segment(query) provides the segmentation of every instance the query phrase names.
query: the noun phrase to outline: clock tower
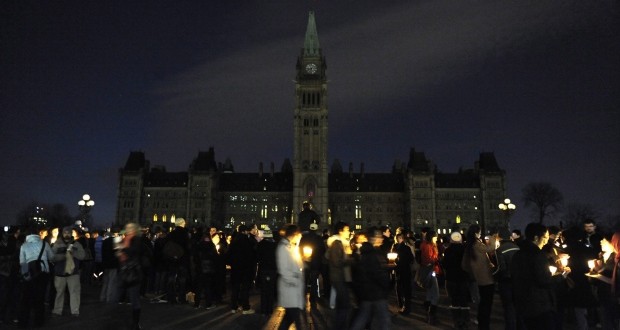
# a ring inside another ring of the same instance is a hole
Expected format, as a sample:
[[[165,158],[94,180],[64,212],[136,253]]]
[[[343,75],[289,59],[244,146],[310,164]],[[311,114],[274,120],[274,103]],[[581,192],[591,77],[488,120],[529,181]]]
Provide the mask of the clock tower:
[[[297,60],[295,86],[294,133],[294,158],[293,215],[295,223],[305,201],[310,202],[315,212],[319,214],[322,226],[328,224],[328,161],[327,156],[328,134],[328,118],[326,64],[319,43],[315,20],[314,12],[310,12],[305,37],[304,45]]]

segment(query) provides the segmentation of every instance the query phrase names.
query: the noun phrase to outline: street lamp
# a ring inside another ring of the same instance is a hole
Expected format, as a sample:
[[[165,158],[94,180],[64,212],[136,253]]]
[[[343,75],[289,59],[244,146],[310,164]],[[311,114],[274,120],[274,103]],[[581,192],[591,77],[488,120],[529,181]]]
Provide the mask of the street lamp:
[[[502,211],[504,212],[506,220],[506,225],[509,229],[509,219],[512,212],[516,209],[516,205],[512,203],[510,199],[506,198],[502,203],[499,203],[498,208]]]
[[[90,220],[89,214],[90,210],[95,204],[94,200],[92,199],[91,198],[89,194],[83,194],[82,199],[78,201],[78,207],[80,210],[81,216],[83,223],[84,226],[87,226],[89,223],[89,218]]]

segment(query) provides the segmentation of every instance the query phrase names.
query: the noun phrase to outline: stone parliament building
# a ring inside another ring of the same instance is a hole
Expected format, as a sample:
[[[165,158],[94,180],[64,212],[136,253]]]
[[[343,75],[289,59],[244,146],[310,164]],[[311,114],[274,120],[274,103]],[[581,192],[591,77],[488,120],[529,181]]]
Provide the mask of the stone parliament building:
[[[137,222],[144,226],[172,227],[176,218],[185,218],[190,226],[214,224],[219,227],[233,227],[239,224],[255,223],[260,226],[269,225],[273,230],[285,223],[295,222],[304,201],[308,201],[321,218],[321,227],[326,227],[339,221],[347,222],[352,229],[359,230],[372,225],[402,226],[416,231],[422,227],[432,227],[442,235],[456,228],[463,229],[475,222],[488,229],[505,225],[506,218],[498,206],[505,198],[505,171],[500,168],[493,153],[487,152],[480,153],[472,168],[454,173],[443,173],[421,152],[411,148],[407,162],[394,161],[391,173],[365,173],[363,162],[357,172],[351,163],[345,169],[337,159],[328,166],[328,108],[326,62],[319,44],[314,14],[310,12],[303,48],[297,58],[295,84],[294,133],[294,153],[291,161],[286,158],[278,169],[272,162],[267,170],[261,162],[256,173],[236,173],[230,160],[217,163],[214,148],[199,153],[191,163],[187,172],[167,172],[163,166],[151,166],[142,151],[131,152],[124,167],[119,170],[116,223]]]

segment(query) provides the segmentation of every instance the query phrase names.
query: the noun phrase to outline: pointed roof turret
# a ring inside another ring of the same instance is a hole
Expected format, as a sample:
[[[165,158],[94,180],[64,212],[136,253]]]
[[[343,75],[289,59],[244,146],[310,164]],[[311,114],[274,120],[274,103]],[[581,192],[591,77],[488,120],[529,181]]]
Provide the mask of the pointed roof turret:
[[[306,32],[305,37],[303,55],[306,56],[320,56],[320,48],[317,30],[315,21],[314,12],[310,10],[309,14],[308,23]]]

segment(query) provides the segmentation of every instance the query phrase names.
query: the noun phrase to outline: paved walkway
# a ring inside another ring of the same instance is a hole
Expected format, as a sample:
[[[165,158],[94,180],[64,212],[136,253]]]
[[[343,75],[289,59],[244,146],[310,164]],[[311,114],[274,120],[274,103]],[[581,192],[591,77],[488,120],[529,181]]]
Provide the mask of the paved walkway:
[[[232,314],[228,305],[221,305],[209,311],[204,309],[196,310],[190,304],[178,305],[172,305],[165,303],[150,303],[150,299],[143,299],[142,327],[147,330],[164,329],[246,329],[250,330],[265,329],[277,329],[283,310],[276,310],[272,316],[265,316],[260,314],[244,315],[240,313]],[[80,317],[63,316],[50,319],[44,328],[61,330],[78,329],[82,330],[115,329],[127,329],[131,321],[131,306],[124,304],[105,304],[98,302],[98,286],[83,287],[81,313]],[[451,314],[445,305],[440,305],[438,312],[439,323],[436,327],[428,325],[421,311],[422,309],[423,292],[415,292],[413,312],[407,316],[397,314],[395,295],[390,296],[391,329],[451,329]],[[320,300],[316,310],[305,312],[308,329],[328,329],[334,311],[328,308],[325,301]],[[492,317],[492,329],[503,329],[502,311],[498,296],[496,294]],[[258,308],[259,302],[258,292],[254,291],[251,295],[251,303],[254,308]],[[448,297],[442,296],[442,302],[446,301]],[[65,312],[67,314],[68,304],[66,301]],[[472,311],[472,321],[476,317]],[[473,322],[472,329],[476,329]]]
[[[190,304],[172,305],[165,303],[151,303],[149,299],[143,299],[142,327],[147,330],[166,329],[213,329],[242,330],[277,329],[282,315],[283,311],[278,309],[270,317],[258,314],[246,315],[239,313],[232,314],[228,305],[221,305],[209,311],[204,309],[196,310]],[[126,304],[103,304],[98,301],[99,288],[94,286],[83,287],[82,296],[81,315],[77,317],[66,316],[50,318],[44,329],[71,330],[117,330],[128,329],[131,322],[131,306]],[[438,314],[439,323],[436,327],[428,325],[422,312],[423,290],[415,292],[413,311],[410,315],[402,316],[397,313],[395,295],[390,296],[391,330],[406,329],[418,329],[422,330],[439,329],[452,329],[451,314],[445,303],[447,298],[443,289]],[[325,301],[320,300],[316,310],[312,311],[306,311],[305,316],[308,330],[319,329],[328,329],[334,311],[328,308]],[[495,294],[491,318],[491,330],[497,330],[504,329],[502,310],[498,295]],[[253,308],[259,308],[259,296],[255,290],[251,295],[251,303]],[[574,324],[568,322],[564,324],[564,329],[569,330],[575,329]],[[475,311],[470,314],[472,321],[470,329],[475,329]],[[64,312],[68,315],[68,296]],[[0,325],[0,329],[13,328],[6,325]]]

